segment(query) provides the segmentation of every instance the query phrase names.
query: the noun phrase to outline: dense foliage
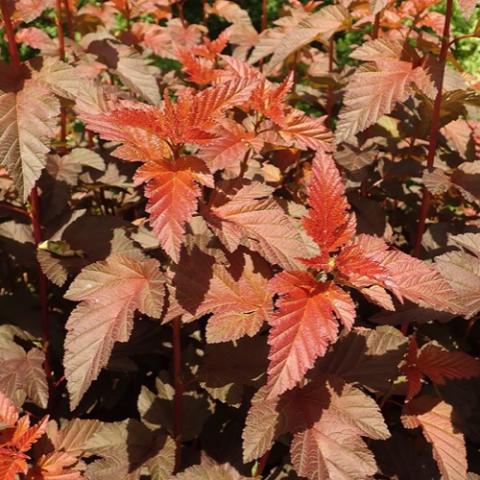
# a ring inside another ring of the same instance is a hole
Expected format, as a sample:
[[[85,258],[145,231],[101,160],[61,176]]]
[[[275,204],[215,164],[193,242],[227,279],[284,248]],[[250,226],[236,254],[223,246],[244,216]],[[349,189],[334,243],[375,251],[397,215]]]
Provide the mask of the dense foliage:
[[[198,479],[235,480],[251,478],[328,480],[368,479],[463,480],[480,478],[480,271],[480,101],[478,8],[475,0],[427,0],[251,1],[114,0],[103,2],[64,0],[1,0],[0,119],[0,478],[6,480]]]

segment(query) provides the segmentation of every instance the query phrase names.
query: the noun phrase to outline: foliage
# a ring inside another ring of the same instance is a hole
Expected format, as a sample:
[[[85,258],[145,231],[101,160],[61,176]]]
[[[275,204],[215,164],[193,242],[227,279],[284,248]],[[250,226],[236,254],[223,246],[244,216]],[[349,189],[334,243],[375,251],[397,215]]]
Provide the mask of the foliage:
[[[479,221],[480,81],[478,74],[478,8],[473,0],[449,1],[251,1],[113,0],[106,2],[43,0],[0,0],[2,25],[0,85],[0,477],[7,480],[198,479],[436,479],[463,480],[479,476],[480,342],[480,225]]]

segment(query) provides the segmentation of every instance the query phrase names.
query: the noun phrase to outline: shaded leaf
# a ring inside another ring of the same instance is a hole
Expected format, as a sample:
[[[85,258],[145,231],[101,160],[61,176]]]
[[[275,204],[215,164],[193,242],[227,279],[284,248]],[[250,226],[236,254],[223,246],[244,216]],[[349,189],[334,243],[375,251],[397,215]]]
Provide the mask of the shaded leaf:
[[[93,264],[83,269],[71,285],[65,297],[71,300],[82,302],[72,312],[66,325],[67,331],[64,362],[68,390],[72,409],[76,407],[92,381],[96,379],[101,370],[107,363],[115,342],[126,342],[132,332],[134,311],[138,310],[147,315],[158,319],[162,313],[164,291],[162,275],[159,270],[159,264],[156,260],[145,258],[141,254],[134,256],[130,255],[114,254],[104,261]]]
[[[466,478],[467,474],[467,465],[465,441],[463,435],[456,430],[453,424],[452,413],[452,407],[448,404],[432,397],[422,396],[408,403],[403,413],[402,419],[403,423],[406,428],[412,428],[421,427],[424,435],[428,442],[432,443],[433,454],[441,473],[446,480],[462,480]]]
[[[49,142],[55,136],[56,118],[60,112],[60,106],[58,101],[47,88],[33,80],[26,80],[22,90],[16,92],[0,91],[0,166],[5,167],[13,179],[16,187],[22,198],[26,200],[46,164],[46,155],[49,150]]]

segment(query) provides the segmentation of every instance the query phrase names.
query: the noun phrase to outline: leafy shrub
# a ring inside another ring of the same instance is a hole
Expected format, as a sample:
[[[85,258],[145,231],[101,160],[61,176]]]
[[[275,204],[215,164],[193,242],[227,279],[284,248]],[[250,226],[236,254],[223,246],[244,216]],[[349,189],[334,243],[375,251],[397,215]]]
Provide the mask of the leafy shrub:
[[[0,359],[0,478],[37,480],[306,478],[311,479],[475,479],[479,473],[479,391],[480,233],[478,220],[480,147],[477,11],[473,0],[441,3],[423,0],[354,2],[217,0],[213,2],[122,0],[99,2],[0,0],[4,36],[0,69]]]

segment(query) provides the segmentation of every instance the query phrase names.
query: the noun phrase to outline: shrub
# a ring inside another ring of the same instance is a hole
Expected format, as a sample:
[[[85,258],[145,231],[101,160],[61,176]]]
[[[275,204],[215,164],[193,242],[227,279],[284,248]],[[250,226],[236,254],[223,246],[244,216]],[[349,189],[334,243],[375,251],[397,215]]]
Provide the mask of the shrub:
[[[478,221],[480,146],[478,54],[475,1],[387,1],[323,3],[319,1],[207,2],[116,0],[101,2],[0,0],[4,37],[0,70],[0,306],[2,314],[0,329],[0,478],[37,480],[305,478],[315,480],[478,478],[479,389],[480,234]]]

